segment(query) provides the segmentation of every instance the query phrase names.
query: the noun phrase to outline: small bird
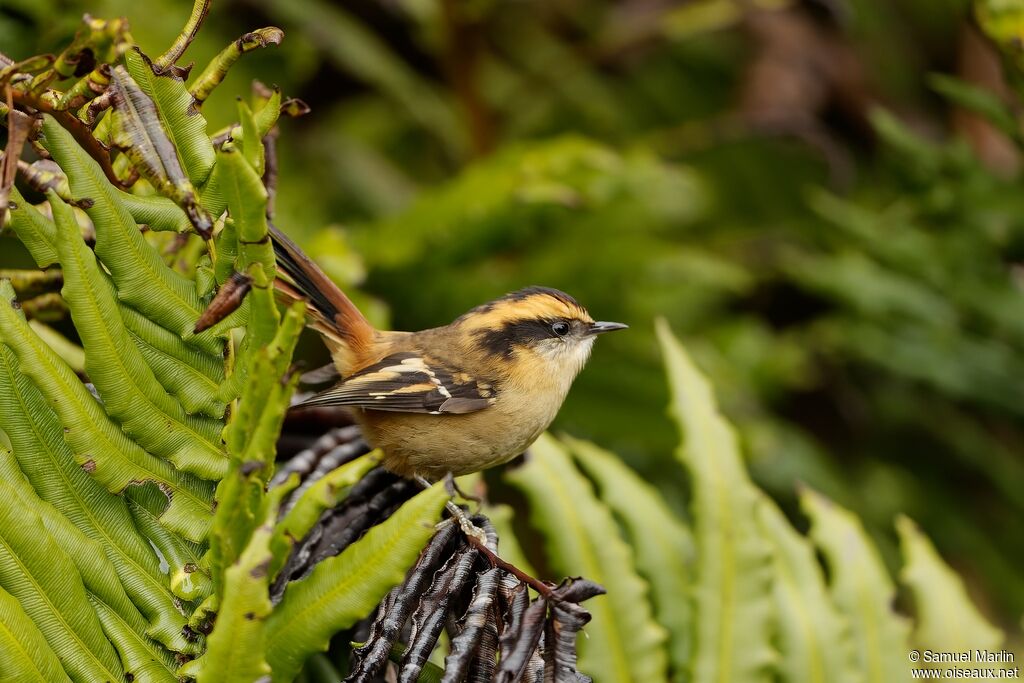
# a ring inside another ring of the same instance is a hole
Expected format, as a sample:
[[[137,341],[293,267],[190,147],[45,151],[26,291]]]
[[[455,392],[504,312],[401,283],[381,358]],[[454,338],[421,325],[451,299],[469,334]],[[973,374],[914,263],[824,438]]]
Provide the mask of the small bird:
[[[382,466],[403,477],[434,480],[475,472],[507,462],[525,451],[553,421],[575,378],[586,363],[597,335],[628,327],[620,323],[596,322],[574,298],[553,288],[528,287],[472,309],[448,325],[416,332],[383,331],[375,329],[346,295],[285,235],[273,227],[271,234],[279,269],[291,282],[279,278],[275,285],[287,298],[307,300],[312,327],[321,334],[329,350],[340,382],[300,404],[310,406],[343,406],[350,408],[368,443],[382,451]]]

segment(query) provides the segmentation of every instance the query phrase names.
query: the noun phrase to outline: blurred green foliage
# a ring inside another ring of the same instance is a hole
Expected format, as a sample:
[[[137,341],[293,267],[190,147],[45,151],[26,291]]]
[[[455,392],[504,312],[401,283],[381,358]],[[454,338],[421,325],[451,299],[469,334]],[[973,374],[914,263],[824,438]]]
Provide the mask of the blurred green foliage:
[[[1024,507],[1024,205],[1015,171],[990,165],[976,138],[956,139],[950,114],[983,109],[1014,139],[1016,118],[984,80],[962,88],[972,10],[964,0],[820,0],[812,2],[524,2],[431,0],[331,3],[321,0],[219,1],[187,56],[204,64],[245,25],[276,24],[288,35],[280,47],[245,56],[222,87],[243,94],[256,74],[313,106],[312,116],[286,123],[276,221],[299,238],[339,282],[360,287],[357,300],[400,330],[443,324],[474,304],[527,284],[545,284],[571,291],[596,317],[630,322],[633,331],[602,341],[555,424],[618,452],[657,485],[676,437],[664,415],[667,396],[650,321],[660,313],[681,333],[720,393],[723,409],[738,426],[755,480],[793,510],[793,480],[801,480],[859,512],[894,567],[893,515],[904,512],[921,523],[996,617],[1013,624],[1024,610],[1024,536],[1018,530]],[[126,0],[6,0],[0,14],[0,46],[15,57],[55,49],[73,33],[75,8],[102,16],[131,14],[133,36],[153,50],[170,42],[190,9],[186,0],[153,0],[141,14]],[[203,107],[214,130],[236,119],[229,96]],[[1013,23],[996,19],[999,40],[1011,45]],[[849,59],[851,75],[812,67]],[[324,352],[308,342],[306,356]]]

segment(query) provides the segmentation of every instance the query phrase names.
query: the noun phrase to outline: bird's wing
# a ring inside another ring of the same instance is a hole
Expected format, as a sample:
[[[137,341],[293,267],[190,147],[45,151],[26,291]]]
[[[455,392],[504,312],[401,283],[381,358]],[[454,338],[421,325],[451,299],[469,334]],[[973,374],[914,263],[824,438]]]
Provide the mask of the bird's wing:
[[[315,395],[298,405],[345,406],[386,411],[437,414],[457,414],[474,412],[490,406],[495,400],[495,389],[489,382],[449,368],[439,361],[415,352],[403,352],[394,354],[349,376],[331,388]]]
[[[333,362],[301,374],[300,381],[305,384],[324,384],[331,381],[335,381],[340,379],[340,374],[335,364]]]

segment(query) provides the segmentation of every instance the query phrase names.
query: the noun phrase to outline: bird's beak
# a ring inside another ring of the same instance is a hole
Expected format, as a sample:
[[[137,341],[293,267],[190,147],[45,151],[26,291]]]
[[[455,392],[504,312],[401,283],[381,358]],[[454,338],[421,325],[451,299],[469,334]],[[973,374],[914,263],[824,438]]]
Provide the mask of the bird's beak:
[[[589,329],[588,334],[595,335],[618,330],[627,329],[628,325],[622,323],[601,321],[592,323]]]

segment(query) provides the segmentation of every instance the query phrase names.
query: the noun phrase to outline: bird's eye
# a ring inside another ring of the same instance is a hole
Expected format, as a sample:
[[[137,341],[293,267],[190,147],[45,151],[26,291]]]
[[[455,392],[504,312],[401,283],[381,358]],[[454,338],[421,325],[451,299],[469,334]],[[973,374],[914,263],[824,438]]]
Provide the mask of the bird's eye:
[[[566,322],[562,321],[558,321],[551,325],[551,329],[554,334],[560,337],[567,335],[570,331],[570,325]]]

